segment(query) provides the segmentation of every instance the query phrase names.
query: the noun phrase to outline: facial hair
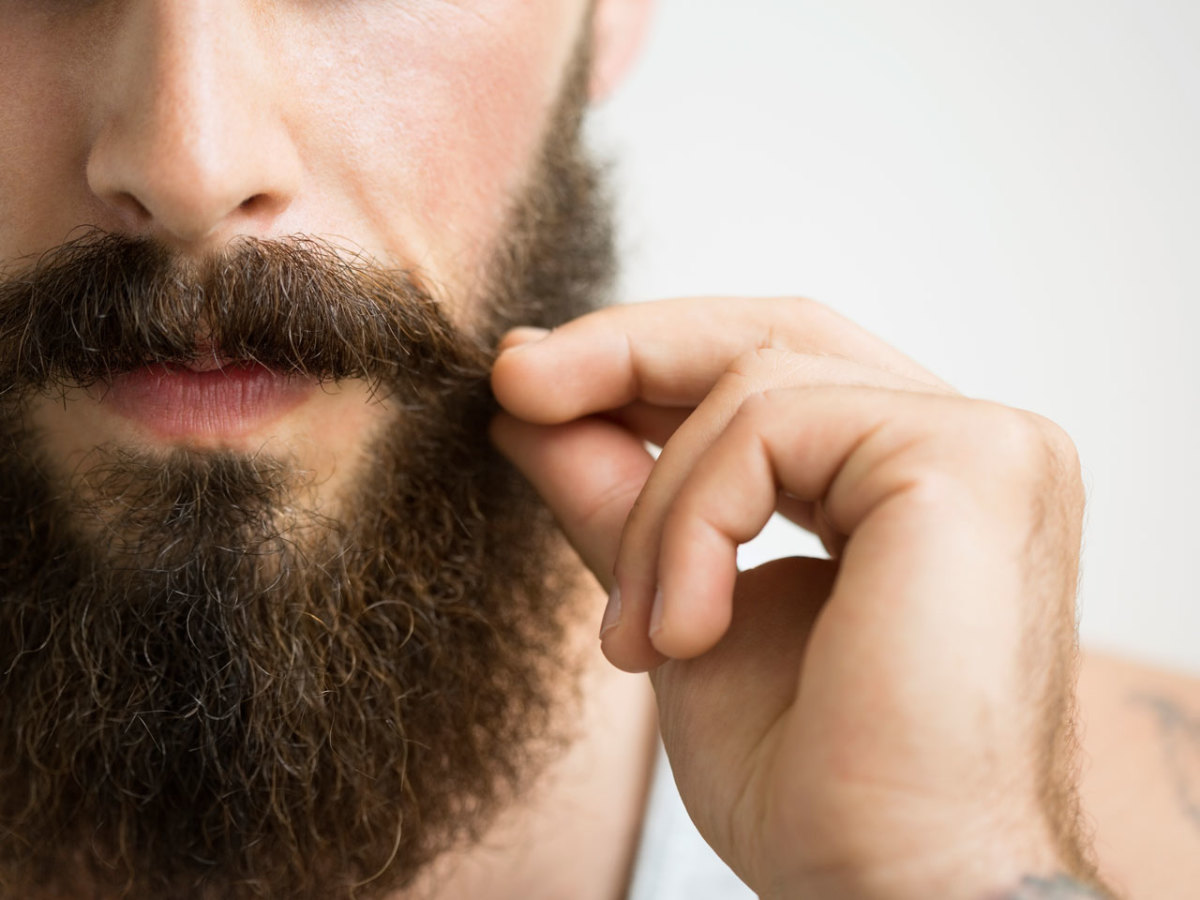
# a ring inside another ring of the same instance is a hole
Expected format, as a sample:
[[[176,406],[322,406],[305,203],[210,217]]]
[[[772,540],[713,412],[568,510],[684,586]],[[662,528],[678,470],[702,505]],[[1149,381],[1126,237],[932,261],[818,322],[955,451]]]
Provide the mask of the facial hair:
[[[573,67],[534,174],[516,202],[484,277],[483,314],[469,332],[456,328],[417,276],[348,258],[314,238],[243,242],[204,264],[184,264],[157,246],[117,236],[87,234],[0,283],[0,479],[0,744],[0,890],[4,896],[366,898],[403,888],[441,852],[479,837],[497,811],[528,787],[563,739],[555,710],[562,701],[572,575],[553,563],[559,543],[545,509],[485,438],[494,405],[486,384],[492,346],[512,323],[554,325],[593,307],[606,291],[613,265],[610,220],[597,170],[580,147],[587,64]],[[285,458],[182,449],[155,455],[117,446],[99,447],[74,476],[57,471],[27,413],[32,399],[85,385],[96,391],[122,371],[193,360],[198,340],[230,359],[254,361],[294,377],[366,380],[399,412],[358,464],[354,485],[334,515],[299,504],[310,477]]]

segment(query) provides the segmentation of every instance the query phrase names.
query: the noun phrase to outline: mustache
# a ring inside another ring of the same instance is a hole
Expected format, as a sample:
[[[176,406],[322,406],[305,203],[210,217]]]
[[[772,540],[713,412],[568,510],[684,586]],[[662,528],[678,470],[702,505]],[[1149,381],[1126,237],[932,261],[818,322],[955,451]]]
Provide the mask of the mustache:
[[[145,365],[187,364],[201,357],[258,363],[284,374],[330,381],[359,378],[374,384],[428,389],[441,381],[452,387],[486,379],[491,353],[483,338],[473,339],[454,326],[443,309],[411,272],[386,268],[360,256],[345,257],[327,241],[305,235],[276,239],[240,238],[221,253],[198,261],[182,259],[157,242],[102,232],[91,232],[45,253],[17,273],[0,276],[0,393],[90,386]]]

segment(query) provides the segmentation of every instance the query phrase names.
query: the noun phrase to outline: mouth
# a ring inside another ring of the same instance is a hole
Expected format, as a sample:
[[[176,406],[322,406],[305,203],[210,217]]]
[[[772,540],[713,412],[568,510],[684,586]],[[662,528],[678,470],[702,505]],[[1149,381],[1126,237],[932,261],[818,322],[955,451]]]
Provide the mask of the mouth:
[[[152,363],[116,375],[98,387],[97,398],[101,406],[139,426],[156,438],[173,441],[195,438],[230,438],[248,434],[283,416],[301,403],[319,387],[317,379],[281,372],[254,361],[229,359],[212,352],[204,352],[184,363]]]

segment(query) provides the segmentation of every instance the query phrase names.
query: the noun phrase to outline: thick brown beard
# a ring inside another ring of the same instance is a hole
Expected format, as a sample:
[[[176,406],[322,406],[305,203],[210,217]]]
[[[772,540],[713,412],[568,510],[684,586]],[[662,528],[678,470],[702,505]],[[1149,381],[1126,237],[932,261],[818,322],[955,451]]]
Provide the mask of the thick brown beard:
[[[0,585],[0,886],[6,896],[371,898],[404,886],[440,852],[479,836],[497,810],[525,789],[565,735],[554,708],[571,692],[562,632],[572,613],[554,529],[540,503],[485,440],[493,405],[486,388],[486,347],[506,325],[522,321],[554,325],[595,303],[613,267],[610,231],[595,172],[578,147],[586,65],[577,65],[545,146],[542,166],[513,212],[512,225],[487,274],[489,316],[471,338],[459,334],[403,280],[373,308],[387,319],[387,302],[409,304],[394,347],[367,324],[343,356],[348,368],[321,363],[328,345],[280,343],[268,327],[289,304],[231,305],[231,287],[208,273],[207,290],[172,294],[161,261],[143,247],[156,304],[139,306],[136,290],[98,319],[94,303],[114,299],[112,286],[98,285],[106,241],[86,241],[92,292],[47,310],[48,290],[81,281],[63,251],[0,290],[0,358],[15,389],[6,405],[0,473]],[[111,369],[187,354],[198,323],[213,328],[226,348],[322,377],[376,379],[403,411],[370,451],[338,521],[295,508],[303,477],[287,461],[180,450],[164,459],[106,447],[78,479],[56,474],[24,412],[30,392],[102,378]],[[274,262],[273,290],[290,265],[264,244],[247,251]],[[378,286],[383,276],[373,269],[357,273]],[[396,371],[396,358],[424,360]],[[330,295],[323,308],[345,309]]]

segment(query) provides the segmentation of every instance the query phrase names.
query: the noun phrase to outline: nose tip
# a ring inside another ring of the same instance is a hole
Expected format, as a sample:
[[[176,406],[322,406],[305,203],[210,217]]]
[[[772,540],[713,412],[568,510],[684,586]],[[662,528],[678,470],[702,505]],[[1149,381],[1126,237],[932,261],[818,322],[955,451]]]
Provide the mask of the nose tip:
[[[126,229],[176,245],[191,245],[244,234],[265,234],[290,204],[298,188],[300,168],[296,149],[275,109],[274,79],[268,56],[257,47],[252,26],[207,14],[207,4],[148,4],[134,7],[126,26],[106,93],[106,110],[88,152],[86,175],[90,190]]]
[[[228,159],[218,157],[207,161],[165,146],[160,133],[157,148],[145,151],[116,147],[101,139],[94,147],[87,164],[87,180],[92,191],[115,215],[122,227],[134,233],[155,237],[167,243],[192,244],[219,238],[223,232],[260,234],[270,231],[275,220],[289,207],[294,189],[279,178],[256,177],[252,150]]]

